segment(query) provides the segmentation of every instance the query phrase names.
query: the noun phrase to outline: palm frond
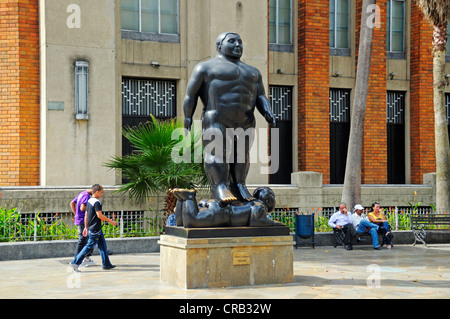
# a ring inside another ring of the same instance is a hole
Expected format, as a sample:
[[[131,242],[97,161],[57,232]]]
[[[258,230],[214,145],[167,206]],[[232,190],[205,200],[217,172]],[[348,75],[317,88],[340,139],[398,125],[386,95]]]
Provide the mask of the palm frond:
[[[131,155],[121,156],[112,156],[110,160],[104,163],[104,166],[121,172],[124,179],[128,181],[119,188],[119,192],[128,192],[129,196],[138,200],[143,200],[158,192],[165,192],[171,188],[193,188],[209,186],[209,181],[205,174],[202,161],[193,157],[201,153],[201,132],[194,130],[185,137],[183,125],[175,120],[159,121],[153,117],[151,121],[133,128],[127,127],[123,129],[123,134],[130,142],[134,150]],[[184,160],[174,162],[174,156]]]

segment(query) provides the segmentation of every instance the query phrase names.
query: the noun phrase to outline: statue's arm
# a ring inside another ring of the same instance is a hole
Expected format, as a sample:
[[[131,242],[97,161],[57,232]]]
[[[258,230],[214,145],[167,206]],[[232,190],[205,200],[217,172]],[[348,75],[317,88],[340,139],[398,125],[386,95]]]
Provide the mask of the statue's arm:
[[[261,115],[265,117],[266,121],[271,124],[275,124],[276,119],[271,110],[270,102],[266,96],[261,74],[260,74],[258,70],[259,76],[259,78],[257,84],[257,95],[256,106]]]
[[[200,94],[200,90],[204,80],[204,75],[203,68],[200,64],[194,68],[194,69],[190,79],[187,86],[187,90],[186,95],[184,99],[183,106],[185,120],[184,121],[184,127],[190,131],[192,123],[192,118],[194,113],[196,109],[198,98]]]

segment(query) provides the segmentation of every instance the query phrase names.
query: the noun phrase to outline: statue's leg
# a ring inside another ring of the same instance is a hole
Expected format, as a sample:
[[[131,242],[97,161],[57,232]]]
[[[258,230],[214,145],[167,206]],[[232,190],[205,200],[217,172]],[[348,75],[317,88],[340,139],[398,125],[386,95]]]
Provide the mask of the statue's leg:
[[[196,200],[196,191],[189,189],[176,188],[171,191],[177,199],[177,202],[175,211],[176,225],[179,226],[186,226],[186,223],[190,223],[192,219],[194,219],[198,212],[198,208]]]
[[[175,214],[176,226],[183,226],[182,210],[183,204],[182,200],[178,199],[177,200],[175,211]]]
[[[225,129],[220,125],[216,124],[215,126],[210,128],[211,129],[204,130],[202,141],[203,141],[204,155],[204,164],[205,172],[210,182],[212,191],[212,197],[218,201],[222,205],[238,200],[233,194],[230,188],[230,166],[227,159],[226,138]]]
[[[245,134],[240,135],[242,136],[237,136],[235,140],[233,145],[235,154],[233,163],[230,166],[230,173],[232,181],[232,186],[238,196],[240,200],[251,201],[255,199],[248,190],[246,184],[246,178],[248,174],[250,166],[250,149],[253,142],[254,136]]]
[[[229,176],[229,171],[228,164],[224,163],[206,163],[206,161],[204,165],[205,169],[205,172],[208,177],[211,184],[212,197],[222,204],[230,203],[237,200],[237,199],[233,194],[230,188],[230,183],[227,178],[223,178],[226,176]]]
[[[249,225],[251,227],[259,227],[280,226],[284,226],[284,224],[277,221],[272,220],[267,217],[267,209],[263,203],[258,200],[255,200],[252,206]]]

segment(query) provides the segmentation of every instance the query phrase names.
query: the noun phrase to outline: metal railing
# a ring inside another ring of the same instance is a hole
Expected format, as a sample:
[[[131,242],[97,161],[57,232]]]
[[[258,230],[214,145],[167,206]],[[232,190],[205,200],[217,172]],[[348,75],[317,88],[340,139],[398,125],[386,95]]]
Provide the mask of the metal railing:
[[[325,207],[321,208],[304,209],[294,208],[277,208],[270,214],[270,218],[284,223],[289,227],[291,232],[295,232],[295,214],[302,214],[304,215],[315,214],[315,227],[317,232],[331,231],[331,228],[327,224],[329,219],[335,212],[339,210],[339,207]],[[416,208],[410,207],[401,207],[398,206],[394,207],[383,208],[383,212],[388,220],[392,230],[407,230],[411,229],[409,214],[413,213],[421,215],[442,213],[443,214],[446,212],[436,212],[431,206],[420,206]]]
[[[0,242],[15,241],[65,240],[66,239],[78,239],[78,229],[73,223],[73,216],[72,212],[56,213],[20,213],[14,209],[7,211],[0,207]],[[164,232],[168,215],[163,211],[108,211],[104,213],[107,217],[117,221],[119,225],[115,226],[104,222],[103,230],[105,237],[112,238],[158,236]],[[295,214],[314,214],[316,232],[331,231],[327,224],[330,217],[339,208],[335,207],[316,208],[304,210],[297,208],[277,208],[270,214],[268,218],[279,221],[287,225],[293,234],[295,231]],[[391,207],[383,211],[393,230],[406,230],[411,229],[409,214],[432,214],[437,213],[430,207]]]
[[[22,213],[18,212],[14,210],[0,212],[0,241],[30,241],[53,240],[78,239],[78,228],[73,222],[73,215],[71,212],[55,213]],[[114,238],[134,237],[159,236],[164,230],[166,217],[164,212],[142,211],[108,211],[103,214],[119,223],[116,227],[108,223],[104,223],[103,230],[105,237]]]

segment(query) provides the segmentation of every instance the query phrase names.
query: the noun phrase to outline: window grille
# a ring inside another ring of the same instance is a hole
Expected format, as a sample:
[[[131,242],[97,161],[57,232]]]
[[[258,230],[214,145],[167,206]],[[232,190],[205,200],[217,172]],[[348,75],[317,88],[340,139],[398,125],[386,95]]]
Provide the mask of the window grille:
[[[350,90],[346,89],[330,89],[330,122],[337,123],[350,123]]]
[[[122,84],[122,114],[132,116],[148,116],[153,115],[159,118],[172,118],[176,116],[176,85],[174,81],[141,80],[133,79],[123,79]]]
[[[85,61],[76,61],[75,64],[75,115],[76,119],[88,119],[88,81],[89,63]]]
[[[403,92],[387,91],[387,124],[403,124],[404,120],[405,93]]]
[[[274,86],[269,86],[269,99],[272,111],[277,120],[290,121],[292,118],[292,87]]]

